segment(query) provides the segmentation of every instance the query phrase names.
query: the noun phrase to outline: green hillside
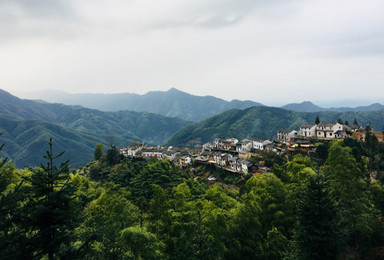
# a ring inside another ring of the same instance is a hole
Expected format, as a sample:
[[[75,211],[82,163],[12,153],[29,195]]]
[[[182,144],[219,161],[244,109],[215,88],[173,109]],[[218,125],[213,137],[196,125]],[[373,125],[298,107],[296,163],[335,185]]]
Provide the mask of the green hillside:
[[[254,107],[243,110],[231,110],[221,114],[207,119],[201,122],[187,126],[166,141],[167,145],[180,145],[191,146],[198,143],[203,143],[212,141],[215,137],[226,136],[235,137],[240,139],[248,137],[269,138],[275,138],[278,130],[284,128],[299,130],[300,125],[307,123],[314,123],[317,115],[319,116],[322,122],[335,122],[340,118],[343,122],[347,120],[351,123],[356,119],[363,126],[369,124],[377,131],[382,131],[384,124],[384,110],[357,112],[334,112],[330,111],[311,113],[296,112],[278,108],[270,107]]]
[[[40,161],[41,155],[40,151],[46,149],[46,143],[50,136],[54,138],[56,143],[61,144],[63,149],[70,153],[73,162],[86,163],[92,156],[95,145],[99,142],[108,142],[113,141],[113,145],[127,145],[133,141],[143,142],[149,144],[159,144],[163,142],[190,122],[177,118],[172,118],[150,113],[125,111],[113,112],[105,112],[84,108],[80,106],[68,106],[60,104],[51,104],[19,99],[4,91],[0,90],[0,131],[5,133],[0,140],[0,144],[6,140],[7,146],[5,150],[13,161],[19,166],[25,164],[34,165]]]
[[[48,146],[47,144],[50,137],[54,139],[54,148],[56,152],[66,151],[61,160],[71,158],[70,164],[74,167],[80,166],[92,159],[95,146],[98,142],[103,142],[104,140],[93,135],[71,130],[56,124],[35,120],[23,120],[1,115],[0,118],[0,130],[3,134],[0,138],[0,143],[6,144],[2,152],[2,156],[10,158],[15,163],[17,167],[23,168],[25,165],[34,166],[38,165],[46,151]]]

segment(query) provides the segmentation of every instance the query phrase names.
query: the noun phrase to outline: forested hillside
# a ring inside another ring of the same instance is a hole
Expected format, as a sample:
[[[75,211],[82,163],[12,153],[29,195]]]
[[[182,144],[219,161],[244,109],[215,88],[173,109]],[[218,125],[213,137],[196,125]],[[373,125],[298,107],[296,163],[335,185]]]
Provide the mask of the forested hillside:
[[[243,110],[239,110],[235,109],[207,119],[201,122],[189,125],[182,129],[169,139],[166,144],[171,145],[190,146],[199,143],[211,142],[214,138],[226,136],[242,139],[247,137],[268,138],[275,138],[278,130],[283,129],[292,129],[299,130],[300,125],[308,123],[314,123],[317,116],[319,116],[321,122],[337,122],[338,118],[343,122],[348,121],[352,123],[356,119],[361,126],[369,125],[377,131],[383,130],[384,124],[384,110],[357,112],[339,112],[327,111],[312,113],[297,112],[273,107],[255,107]]]
[[[221,259],[382,259],[384,255],[384,184],[383,166],[384,145],[368,132],[364,143],[348,139],[344,141],[324,142],[319,150],[306,156],[299,153],[282,157],[265,152],[260,153],[254,160],[267,160],[272,156],[276,161],[269,173],[253,175],[240,175],[218,169],[211,165],[194,165],[183,169],[166,160],[147,160],[125,158],[118,155],[116,148],[110,148],[104,156],[99,157],[78,171],[69,173],[68,164],[56,165],[51,142],[42,167],[18,170],[10,163],[0,162],[0,259]],[[207,176],[215,176],[216,184],[207,181]]]
[[[8,154],[20,167],[26,164],[37,165],[36,157],[44,151],[44,147],[40,141],[50,137],[55,137],[59,143],[63,145],[59,148],[66,150],[74,165],[85,164],[89,159],[90,149],[100,141],[106,143],[111,142],[115,145],[128,145],[133,141],[154,144],[160,144],[184,126],[191,123],[178,118],[171,118],[151,113],[126,111],[112,112],[105,112],[89,109],[79,106],[69,106],[58,104],[41,103],[33,101],[20,99],[0,90],[0,132],[4,132],[2,141],[13,148]]]

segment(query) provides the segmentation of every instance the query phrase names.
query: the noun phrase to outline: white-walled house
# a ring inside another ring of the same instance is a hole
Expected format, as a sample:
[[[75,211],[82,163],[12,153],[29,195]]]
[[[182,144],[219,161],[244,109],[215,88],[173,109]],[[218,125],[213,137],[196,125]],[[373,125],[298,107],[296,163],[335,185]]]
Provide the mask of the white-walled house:
[[[298,134],[299,133],[295,130],[282,129],[277,132],[277,139],[280,141],[284,142],[288,142],[292,140],[293,138],[297,137]]]
[[[245,139],[240,142],[236,143],[236,151],[239,152],[250,152],[253,146],[253,142],[251,140]]]
[[[238,143],[238,139],[234,138],[223,137],[221,138],[215,138],[213,142],[213,146],[215,149],[224,150],[236,149],[236,144]]]
[[[316,133],[317,125],[315,124],[305,124],[301,126],[300,125],[299,135],[303,137],[316,137]]]
[[[338,137],[335,137],[335,133],[338,131],[343,130],[343,125],[342,125],[339,123],[319,123],[317,126],[316,133],[316,137],[320,139],[333,139]]]

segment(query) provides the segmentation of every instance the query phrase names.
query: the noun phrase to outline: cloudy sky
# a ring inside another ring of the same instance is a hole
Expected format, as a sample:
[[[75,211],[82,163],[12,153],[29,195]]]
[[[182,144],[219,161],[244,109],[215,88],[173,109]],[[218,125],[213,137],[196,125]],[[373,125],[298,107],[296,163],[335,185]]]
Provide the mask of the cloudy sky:
[[[310,100],[362,99],[384,103],[384,0],[354,0],[269,0],[164,0],[160,1],[132,0],[0,0],[0,88],[14,93],[47,89],[56,89],[74,93],[94,92],[101,93],[129,92],[143,94],[152,90],[167,90],[173,87],[197,95],[212,95],[229,100],[234,99],[248,99],[268,104],[294,102]]]

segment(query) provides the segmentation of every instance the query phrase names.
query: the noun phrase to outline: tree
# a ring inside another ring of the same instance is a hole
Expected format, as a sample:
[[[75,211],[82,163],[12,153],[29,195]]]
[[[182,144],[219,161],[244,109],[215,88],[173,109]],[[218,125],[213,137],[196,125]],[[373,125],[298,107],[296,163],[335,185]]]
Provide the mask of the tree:
[[[109,149],[108,149],[107,153],[106,160],[109,165],[114,165],[120,162],[122,158],[121,157],[119,153],[119,152],[115,146],[114,146]]]
[[[102,143],[98,143],[95,148],[94,154],[94,158],[96,161],[100,160],[101,157],[104,149],[104,145]]]
[[[340,230],[337,225],[337,213],[335,204],[331,198],[329,188],[324,176],[320,173],[315,176],[311,177],[304,196],[299,202],[297,208],[297,222],[295,226],[294,239],[295,259],[336,259],[338,251],[338,230]]]
[[[161,247],[162,247],[162,243],[160,243],[155,235],[149,232],[144,228],[139,227],[135,226],[133,227],[129,227],[121,231],[121,240],[122,246],[125,252],[123,256],[129,258],[133,256],[134,259],[160,259],[162,255],[160,251]]]
[[[351,148],[343,146],[343,142],[334,142],[329,150],[329,155],[326,164],[326,172],[330,180],[331,195],[334,196],[340,215],[340,222],[341,228],[346,232],[346,242],[352,249],[360,251],[362,254],[364,248],[369,247],[367,238],[372,234],[375,216],[373,215],[372,208],[373,203],[368,190],[368,183],[365,177],[364,167],[358,164],[351,152]]]
[[[315,122],[315,123],[317,126],[320,122],[319,116],[317,116]]]
[[[85,211],[87,217],[86,219],[79,229],[80,236],[83,243],[82,247],[85,249],[85,256],[89,259],[121,259],[125,252],[124,246],[121,240],[121,232],[127,228],[139,224],[139,213],[137,207],[127,200],[125,192],[112,183],[108,183],[105,189],[99,197],[88,205]]]
[[[349,125],[349,123],[347,119],[344,124],[345,125]]]
[[[64,162],[58,167],[54,164],[54,160],[61,156],[64,152],[54,155],[52,138],[49,139],[49,149],[43,157],[48,161],[46,165],[41,164],[39,168],[30,169],[33,173],[31,177],[26,179],[31,185],[29,190],[28,201],[24,208],[27,224],[29,228],[28,234],[31,234],[27,247],[30,247],[35,257],[42,257],[46,256],[50,259],[68,257],[72,252],[72,243],[76,240],[74,230],[78,223],[78,218],[80,209],[75,199],[75,194],[76,190],[70,181],[69,170],[69,161]]]
[[[341,120],[339,117],[337,121],[339,124],[343,124],[342,120]]]
[[[24,258],[24,245],[27,239],[26,238],[25,230],[20,226],[20,222],[22,222],[22,204],[24,203],[26,195],[23,188],[23,182],[17,172],[13,164],[4,159],[0,158],[0,259],[20,259]],[[5,144],[0,145],[0,151],[1,151]]]
[[[353,124],[355,125],[359,125],[356,119],[356,118],[355,116]]]

